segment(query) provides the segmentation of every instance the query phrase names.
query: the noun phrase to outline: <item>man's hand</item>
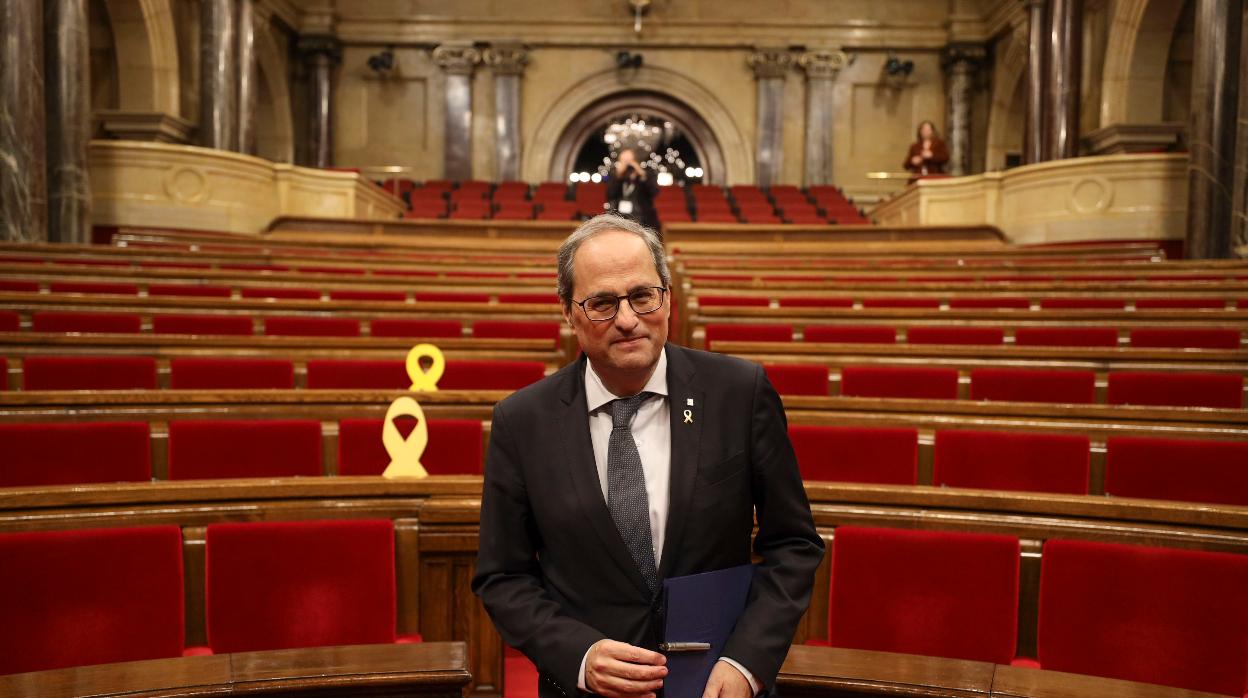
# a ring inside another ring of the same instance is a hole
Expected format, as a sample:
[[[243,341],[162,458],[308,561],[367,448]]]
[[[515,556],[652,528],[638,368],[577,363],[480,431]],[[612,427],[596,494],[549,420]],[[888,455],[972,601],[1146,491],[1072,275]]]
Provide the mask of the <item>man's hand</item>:
[[[724,661],[717,661],[703,693],[703,698],[753,698],[751,685],[742,673],[730,664]]]
[[[667,675],[666,658],[660,654],[621,642],[603,639],[594,644],[586,654],[585,685],[591,692],[610,698],[655,698],[655,693],[663,684],[663,678]]]

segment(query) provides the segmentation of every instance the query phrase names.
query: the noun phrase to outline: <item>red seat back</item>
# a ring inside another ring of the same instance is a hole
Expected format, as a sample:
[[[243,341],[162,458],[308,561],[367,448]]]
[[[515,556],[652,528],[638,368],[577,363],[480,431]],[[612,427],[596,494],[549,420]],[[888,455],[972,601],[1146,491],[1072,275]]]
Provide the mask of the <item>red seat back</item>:
[[[51,282],[49,286],[49,292],[56,293],[101,294],[126,295],[138,295],[138,285],[129,284],[86,282]],[[100,266],[113,266],[110,264],[103,264]],[[124,266],[123,263],[116,266]]]
[[[907,329],[907,343],[914,344],[978,345],[998,345],[1004,342],[1004,331],[998,328],[974,327],[917,326]]]
[[[896,342],[896,331],[893,327],[869,325],[862,326],[846,325],[833,325],[831,326],[807,326],[803,333],[803,340],[807,342],[846,343],[892,344]]]
[[[459,338],[463,335],[461,322],[456,320],[407,319],[400,318],[381,318],[370,321],[370,334],[374,337],[441,338]]]
[[[705,328],[705,335],[708,349],[713,349],[714,341],[751,341],[774,342],[787,342],[792,341],[792,329],[791,325],[767,324],[708,324]]]
[[[542,379],[545,375],[545,364],[535,361],[479,360],[447,360],[444,374],[438,384],[440,390],[516,390]]]
[[[849,298],[823,297],[796,297],[791,296],[780,298],[778,302],[780,307],[808,307],[853,308],[853,300]]]
[[[470,303],[488,303],[490,299],[489,294],[479,293],[432,292],[423,292],[415,294],[414,299],[418,302]]]
[[[802,395],[827,396],[829,392],[829,368],[823,365],[777,364],[765,364],[764,368],[768,378],[777,392],[782,395]]]
[[[428,420],[428,446],[419,460],[431,475],[480,475],[483,471],[483,424],[477,420]],[[383,446],[382,437],[384,420],[353,419],[339,421],[339,475],[380,475],[390,463],[390,457]]]
[[[170,359],[170,388],[175,389],[209,389],[222,390],[245,389],[294,389],[294,368],[291,360],[281,359],[219,358],[205,358],[190,357]]]
[[[1232,554],[1052,539],[1043,545],[1038,628],[1038,656],[1043,669],[1108,677],[1239,696],[1248,688],[1248,556]]]
[[[407,293],[400,291],[389,291],[341,290],[334,290],[329,293],[330,299],[336,301],[366,301],[389,302],[405,302]]]
[[[322,336],[349,337],[360,336],[360,321],[352,318],[333,317],[277,316],[266,318],[264,322],[264,334],[275,336]]]
[[[1015,332],[1015,344],[1022,346],[1057,346],[1080,347],[1118,347],[1118,331],[1113,328],[1087,327],[1020,327]]]
[[[39,290],[39,282],[8,279],[0,279],[0,291],[11,292],[18,292],[37,293]]]
[[[226,335],[237,336],[253,335],[254,323],[252,317],[244,315],[155,315],[152,319],[152,331],[156,334]]]
[[[832,546],[831,595],[829,606],[830,642],[833,646],[1009,664],[1015,653],[1019,586],[1019,540],[998,535],[842,527],[836,529]]]
[[[1125,301],[1120,299],[1112,299],[1081,297],[1071,298],[1045,298],[1040,300],[1040,306],[1042,310],[1059,309],[1115,309],[1120,310],[1125,308]]]
[[[396,605],[395,559],[393,527],[389,520],[337,520],[264,523],[218,524],[208,526],[206,540],[206,611],[208,643],[215,653],[224,653],[335,645],[386,643],[395,641]]]
[[[173,480],[200,479],[317,476],[322,473],[321,452],[321,426],[317,420],[268,420],[264,421],[185,420],[170,422],[168,441],[169,478]]]
[[[180,528],[172,526],[0,534],[0,586],[0,675],[66,667],[181,656],[184,646],[184,614],[182,544]]]
[[[407,373],[404,360],[336,359],[313,359],[306,362],[307,381],[307,389],[408,390],[412,382]]]
[[[936,433],[933,484],[939,486],[1071,494],[1088,494],[1090,443],[1087,436],[1078,435],[1008,432],[941,430]]]
[[[914,429],[849,427],[814,425],[789,425],[788,432],[796,455],[803,480],[820,480],[885,484],[914,485],[917,481],[918,432]]]
[[[749,307],[768,307],[771,301],[766,297],[762,297],[711,295],[698,295],[698,302],[700,306]]]
[[[1242,377],[1236,374],[1145,371],[1110,372],[1108,379],[1108,403],[1116,405],[1124,404],[1150,406],[1174,406],[1240,409],[1243,405]]]
[[[938,309],[940,306],[940,300],[935,298],[910,298],[902,297],[886,298],[867,298],[863,299],[862,304],[864,308],[903,308],[926,309]]]
[[[0,332],[15,332],[20,331],[20,316],[17,312],[9,311],[0,311]]]
[[[216,286],[181,284],[148,284],[148,295],[154,297],[207,297],[230,298],[232,289],[224,286]]]
[[[553,304],[560,302],[558,296],[553,293],[512,293],[510,294],[499,294],[498,299],[500,303]]]
[[[1135,301],[1136,308],[1141,310],[1148,309],[1225,309],[1227,304],[1225,300],[1218,298],[1142,298]]]
[[[148,426],[146,422],[90,422],[86,423],[24,423],[0,424],[0,453],[5,454],[0,461],[0,487],[9,487],[131,481],[135,482],[148,481],[152,477]]]
[[[956,369],[944,368],[878,366],[847,366],[841,370],[841,393],[846,396],[857,397],[934,399],[956,399],[958,390],[958,373]]]
[[[1198,328],[1180,328],[1145,328],[1130,331],[1130,339],[1132,347],[1171,348],[1240,349],[1240,331],[1236,329]]]
[[[1107,442],[1105,489],[1107,494],[1115,496],[1248,506],[1248,441],[1229,441],[1143,437],[1110,437]]]
[[[965,297],[963,298],[951,298],[948,302],[950,309],[1017,309],[1026,310],[1030,308],[1030,299],[1023,297]]]
[[[480,320],[473,323],[472,330],[474,338],[539,339],[549,340],[552,346],[558,346],[560,331],[560,323],[553,321]]]
[[[135,314],[39,311],[32,314],[32,331],[41,332],[119,333],[140,333],[142,324],[141,316]]]
[[[985,368],[971,370],[971,400],[980,400],[1059,403],[1089,404],[1095,402],[1095,374],[1091,371],[1008,369]]]
[[[242,288],[240,292],[241,297],[249,299],[276,299],[299,300],[319,300],[322,294],[318,289],[279,287],[270,288],[264,287],[255,287],[253,288]]]
[[[23,390],[155,390],[157,383],[156,361],[153,357],[100,356],[30,356],[23,361]]]

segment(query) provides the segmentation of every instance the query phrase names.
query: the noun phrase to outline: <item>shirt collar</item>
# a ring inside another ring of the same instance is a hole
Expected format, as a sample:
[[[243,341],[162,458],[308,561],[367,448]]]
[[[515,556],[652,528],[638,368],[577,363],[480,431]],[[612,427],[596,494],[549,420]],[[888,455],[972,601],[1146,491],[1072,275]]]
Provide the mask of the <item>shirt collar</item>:
[[[594,370],[591,362],[586,360],[585,376],[584,380],[588,410],[591,413],[622,396],[616,396],[607,389],[600,378]],[[661,352],[653,373],[642,391],[664,396],[668,394],[666,371],[666,351],[664,347]]]

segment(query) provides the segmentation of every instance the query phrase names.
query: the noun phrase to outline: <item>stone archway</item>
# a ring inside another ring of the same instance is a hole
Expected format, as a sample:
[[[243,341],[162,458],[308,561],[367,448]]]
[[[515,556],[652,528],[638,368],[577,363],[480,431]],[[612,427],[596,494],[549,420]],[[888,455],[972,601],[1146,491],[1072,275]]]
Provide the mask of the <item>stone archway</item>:
[[[1027,46],[1026,25],[1024,21],[1021,32],[1016,30],[1011,37],[1002,57],[998,63],[993,82],[993,91],[986,137],[985,170],[990,171],[1004,168],[1006,155],[1014,142],[1020,140],[1026,125],[1023,101],[1026,81],[1025,74],[1027,63]]]
[[[105,0],[111,26],[117,60],[118,80],[118,108],[125,111],[153,112],[176,116],[180,113],[179,70],[175,28],[169,0]]]
[[[1173,34],[1185,4],[1177,0],[1118,0],[1114,5],[1106,51],[1102,81],[1101,126],[1126,123],[1157,123],[1163,120],[1165,74]]]
[[[625,94],[650,95],[663,100],[670,109],[682,108],[702,122],[705,130],[704,142],[718,144],[722,166],[712,169],[719,184],[751,183],[754,178],[754,164],[749,140],[745,138],[731,113],[709,89],[685,76],[669,69],[643,66],[631,76],[628,85],[621,85],[615,78],[615,70],[611,69],[589,76],[552,101],[550,107],[529,131],[524,149],[523,178],[529,181],[540,181],[550,178],[553,172],[557,153],[564,153],[578,144],[565,142],[584,113],[617,96]],[[564,180],[565,173],[554,178]],[[686,123],[691,130],[695,125]]]

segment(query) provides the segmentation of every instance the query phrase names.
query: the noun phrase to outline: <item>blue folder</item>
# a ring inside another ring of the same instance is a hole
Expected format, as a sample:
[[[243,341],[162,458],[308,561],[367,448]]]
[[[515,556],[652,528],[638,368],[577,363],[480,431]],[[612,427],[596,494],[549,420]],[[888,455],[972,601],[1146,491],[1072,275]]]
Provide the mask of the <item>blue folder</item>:
[[[714,666],[746,605],[755,567],[748,564],[716,571],[664,580],[664,646],[680,643],[708,643],[710,648],[699,651],[666,651],[668,674],[664,682],[664,698],[700,698]]]

